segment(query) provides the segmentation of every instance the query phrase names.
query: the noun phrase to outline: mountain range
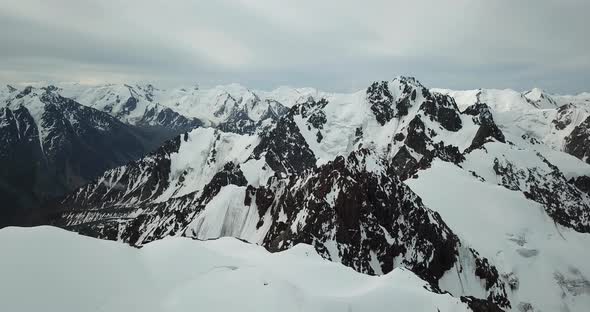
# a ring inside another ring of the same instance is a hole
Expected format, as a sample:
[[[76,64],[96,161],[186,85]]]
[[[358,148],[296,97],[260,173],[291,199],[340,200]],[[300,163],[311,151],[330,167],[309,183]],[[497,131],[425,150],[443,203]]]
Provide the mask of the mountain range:
[[[235,84],[207,89],[191,88],[161,89],[151,85],[118,85],[86,86],[67,84],[19,89],[8,86],[0,94],[3,105],[0,109],[0,159],[6,169],[0,181],[2,196],[10,204],[2,212],[9,224],[32,220],[97,238],[122,242],[137,247],[150,246],[165,238],[181,236],[201,241],[229,236],[281,253],[306,245],[319,256],[368,275],[391,276],[407,273],[424,282],[429,293],[450,295],[473,311],[585,311],[590,304],[589,258],[590,230],[590,93],[571,96],[553,95],[538,89],[525,92],[485,89],[462,91],[428,88],[412,77],[401,77],[372,83],[365,89],[351,93],[328,93],[309,88],[281,88],[268,92],[252,90]]]

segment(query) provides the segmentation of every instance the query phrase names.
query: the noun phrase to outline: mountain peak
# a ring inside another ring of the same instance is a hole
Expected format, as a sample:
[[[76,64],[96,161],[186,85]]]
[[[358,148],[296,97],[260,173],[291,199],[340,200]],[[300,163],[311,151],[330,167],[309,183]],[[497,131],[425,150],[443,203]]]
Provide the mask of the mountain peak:
[[[529,101],[537,108],[554,108],[558,106],[555,100],[548,93],[543,90],[539,88],[534,88],[524,93],[523,96]]]
[[[48,86],[42,87],[39,89],[45,90],[46,93],[50,93],[56,91],[57,91],[60,89],[54,85],[46,85]]]
[[[7,90],[8,88],[9,93],[11,93],[17,91],[17,89],[12,86],[8,84],[6,86]]]
[[[417,87],[424,88],[424,87],[421,82],[414,77],[410,76],[396,76],[392,81],[392,82],[396,82],[396,81],[402,84],[411,85],[415,87]]]

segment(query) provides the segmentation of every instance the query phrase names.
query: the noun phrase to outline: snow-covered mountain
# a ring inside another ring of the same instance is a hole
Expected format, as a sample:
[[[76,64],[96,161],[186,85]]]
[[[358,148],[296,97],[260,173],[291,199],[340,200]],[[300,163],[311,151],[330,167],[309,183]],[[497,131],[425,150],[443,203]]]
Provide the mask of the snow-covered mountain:
[[[0,249],[4,251],[0,263],[0,311],[56,311],[73,312],[94,310],[99,311],[242,311],[246,312],[303,311],[383,311],[397,306],[409,311],[423,312],[435,311],[446,312],[479,311],[482,303],[466,297],[460,298],[439,292],[409,270],[398,268],[380,277],[360,274],[342,265],[324,260],[316,252],[312,246],[301,244],[289,250],[272,254],[261,247],[231,238],[203,241],[175,238],[150,243],[139,249],[110,242],[84,237],[50,227],[28,228],[7,228],[0,230]]]
[[[146,127],[155,127],[183,132],[202,125],[200,120],[182,115],[175,111],[158,103],[156,97],[160,94],[160,90],[150,84],[144,85],[111,84],[95,86],[83,86],[75,84],[61,84],[58,91],[63,96],[74,100],[82,104],[107,113],[115,117],[121,121],[132,125]]]
[[[59,90],[60,94],[86,105],[108,113],[126,123],[138,126],[147,126],[186,131],[202,125],[217,127],[228,132],[251,133],[267,121],[276,119],[286,112],[288,108],[301,98],[317,93],[314,89],[298,89],[283,87],[270,92],[254,91],[237,84],[218,86],[202,90],[198,87],[165,89],[156,87],[151,84],[138,84],[134,85],[122,84],[110,84],[94,86],[85,86],[77,84],[59,84]]]
[[[6,168],[0,181],[0,191],[8,207],[1,209],[0,227],[9,224],[24,225],[37,219],[39,204],[49,198],[62,195],[98,176],[106,170],[139,158],[168,140],[202,125],[214,126],[227,132],[243,134],[253,133],[268,126],[288,111],[287,105],[291,105],[306,94],[314,94],[315,90],[283,87],[271,92],[252,91],[236,84],[201,90],[197,88],[178,88],[167,90],[148,84],[110,84],[91,86],[69,83],[61,83],[56,85],[36,84],[18,89],[8,85],[0,89],[1,128],[0,135],[5,143],[0,150],[0,156]],[[121,135],[112,128],[124,129],[132,135]],[[109,124],[117,121],[123,122],[115,127]],[[85,113],[75,113],[80,109]]]
[[[58,94],[56,87],[49,86],[41,88],[26,87],[22,91],[11,87],[3,89],[0,107],[0,161],[2,165],[0,176],[0,192],[2,199],[0,226],[8,224],[28,224],[43,213],[36,208],[45,199],[60,196],[84,184],[107,170],[140,157],[160,142],[151,141],[148,135],[134,127],[124,124],[107,114],[82,105]]]
[[[522,93],[511,90],[503,90],[485,89],[462,91],[457,91],[438,89],[432,91],[450,95],[455,99],[458,106],[462,109],[477,103],[484,103],[490,107],[499,127],[503,132],[522,137],[534,143],[540,142],[555,150],[564,151],[577,157],[587,162],[590,160],[588,147],[590,118],[590,94],[584,93],[574,96],[552,95],[538,89],[534,89],[528,92]]]
[[[524,97],[529,101],[537,108],[544,109],[550,109],[555,108],[559,106],[556,100],[550,95],[543,90],[538,88],[533,89],[528,91],[524,93]]]
[[[264,246],[271,251],[282,251],[301,243],[309,244],[323,257],[371,275],[391,274],[398,268],[409,269],[435,289],[469,299],[471,307],[482,312],[491,305],[510,311],[585,311],[590,303],[590,267],[587,263],[590,240],[590,167],[587,161],[589,105],[583,95],[572,97],[549,95],[539,90],[524,93],[508,90],[449,91],[426,88],[414,78],[402,77],[372,84],[365,90],[348,94],[331,94],[308,89],[287,89],[263,93],[236,86],[206,90],[175,91],[193,99],[181,101],[182,96],[160,97],[157,102],[182,114],[204,120],[213,127],[198,128],[175,138],[144,158],[105,172],[101,177],[69,194],[53,208],[61,210],[53,218],[52,223],[84,234],[141,246],[172,235],[203,239],[231,236]]]

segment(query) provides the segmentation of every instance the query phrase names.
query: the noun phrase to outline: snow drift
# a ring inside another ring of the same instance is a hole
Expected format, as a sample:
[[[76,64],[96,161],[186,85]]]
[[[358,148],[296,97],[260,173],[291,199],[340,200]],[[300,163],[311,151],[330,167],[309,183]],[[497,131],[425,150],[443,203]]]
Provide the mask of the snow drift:
[[[449,294],[439,294],[429,290],[429,285],[408,270],[396,269],[384,276],[370,276],[358,273],[347,267],[321,258],[311,246],[300,244],[287,251],[271,254],[261,247],[232,238],[223,238],[207,241],[196,241],[185,238],[170,238],[150,243],[139,249],[112,242],[85,237],[52,227],[8,228],[0,230],[0,248],[3,252],[0,262],[0,311],[7,311],[190,311],[382,311],[398,307],[406,311],[470,311],[467,304]]]

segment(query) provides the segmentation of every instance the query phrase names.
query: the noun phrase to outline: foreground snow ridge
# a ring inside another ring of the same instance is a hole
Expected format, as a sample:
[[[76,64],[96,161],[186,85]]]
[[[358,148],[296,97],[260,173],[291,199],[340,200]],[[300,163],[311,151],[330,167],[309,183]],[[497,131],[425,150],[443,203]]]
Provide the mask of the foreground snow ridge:
[[[185,238],[169,238],[147,244],[141,250],[114,242],[95,239],[51,227],[5,228],[0,231],[0,277],[0,311],[244,311],[385,311],[396,307],[404,311],[469,311],[467,305],[449,294],[438,294],[429,290],[428,284],[406,269],[398,268],[383,276],[370,276],[358,273],[340,264],[325,260],[309,245],[300,244],[284,252],[270,253],[260,246],[246,243],[234,238],[221,238],[216,240],[198,241]]]

